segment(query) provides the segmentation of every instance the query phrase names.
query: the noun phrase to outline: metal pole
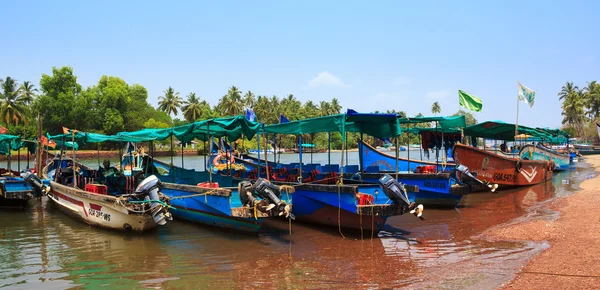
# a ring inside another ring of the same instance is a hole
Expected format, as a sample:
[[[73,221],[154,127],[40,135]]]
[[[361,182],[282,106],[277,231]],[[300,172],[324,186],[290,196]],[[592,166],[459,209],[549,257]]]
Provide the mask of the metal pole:
[[[204,168],[206,172],[207,170],[207,143],[208,142],[204,141]]]
[[[273,158],[275,166],[277,166],[277,151],[280,151],[277,148],[277,136],[278,135],[274,134],[274,140],[273,138],[274,144],[274,154]]]
[[[361,127],[360,138],[360,145],[358,146],[359,162],[360,174],[361,180],[364,173],[363,159],[362,152],[363,134],[362,129]]]
[[[395,141],[395,176],[397,180],[398,178],[399,162],[398,157],[399,159],[399,136],[396,136]]]
[[[260,178],[261,169],[261,165],[262,161],[261,162],[260,145],[260,134],[256,134],[257,140],[258,161],[257,178]]]
[[[77,188],[77,179],[76,160],[75,145],[74,136],[75,132],[72,130],[72,143],[73,161],[73,170],[74,184],[74,188]]]
[[[299,135],[299,182],[302,183],[302,170],[303,162],[302,158],[303,154],[303,148],[302,143],[303,145],[302,136],[303,135]]]
[[[20,152],[21,148],[19,148],[18,151],[18,157],[17,155],[18,159],[18,172],[22,171],[20,169]]]
[[[421,134],[419,134],[420,146],[420,159],[423,160],[423,149],[422,138]]]
[[[210,134],[209,122],[208,121],[206,125],[207,129],[208,139],[210,143],[210,147],[212,147],[213,142],[212,141]],[[209,185],[212,186],[212,170],[213,169],[209,170]],[[209,151],[212,151],[212,148],[210,148],[211,150]]]
[[[407,132],[408,139],[407,146],[408,144],[407,153],[408,164],[407,166],[407,170],[410,174],[411,170],[410,163],[411,163],[410,154],[410,143],[411,138],[410,137],[410,133]]]
[[[330,170],[331,166],[331,132],[326,133],[328,134],[328,170]]]
[[[182,152],[181,159],[181,167],[182,169],[185,168],[184,165],[184,144],[182,140],[181,142],[181,154]]]
[[[169,154],[171,158],[171,168],[173,168],[173,135],[171,135],[170,138],[170,147]]]
[[[263,126],[263,130],[265,146],[264,151],[265,149],[265,165],[266,179],[269,180],[270,180],[269,173],[268,156],[268,148],[267,150],[268,144],[268,137],[264,131],[264,123]]]
[[[314,147],[311,147],[310,155],[311,161],[311,165],[313,162],[313,153],[316,147],[316,145],[314,141],[314,134],[315,133],[311,134],[311,142]]]
[[[519,108],[519,104],[520,102],[518,96],[517,99],[517,109],[516,116],[515,133],[515,138],[518,134],[518,124]]]

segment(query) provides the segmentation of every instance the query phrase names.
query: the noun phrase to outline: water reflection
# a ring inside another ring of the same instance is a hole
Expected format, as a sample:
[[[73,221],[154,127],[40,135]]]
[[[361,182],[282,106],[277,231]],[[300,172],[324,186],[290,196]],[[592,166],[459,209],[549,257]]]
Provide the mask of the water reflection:
[[[370,233],[342,239],[336,229],[327,229],[293,223],[290,230],[287,221],[268,221],[266,229],[257,236],[228,232],[176,221],[143,235],[129,235],[93,228],[67,217],[44,200],[38,204],[35,200],[27,211],[2,211],[0,222],[0,286],[17,289],[45,288],[50,289],[108,287],[112,289],[155,288],[160,289],[235,288],[259,287],[274,288],[372,288],[409,286],[413,288],[494,288],[509,280],[524,262],[532,255],[548,246],[544,243],[522,242],[495,242],[481,238],[481,234],[493,227],[524,218],[554,218],[553,213],[540,206],[558,196],[570,195],[582,180],[589,178],[592,171],[582,163],[573,171],[557,174],[552,182],[525,188],[492,193],[480,193],[466,196],[456,210],[426,210],[426,221],[421,221],[411,216],[391,217],[384,232],[370,240]]]

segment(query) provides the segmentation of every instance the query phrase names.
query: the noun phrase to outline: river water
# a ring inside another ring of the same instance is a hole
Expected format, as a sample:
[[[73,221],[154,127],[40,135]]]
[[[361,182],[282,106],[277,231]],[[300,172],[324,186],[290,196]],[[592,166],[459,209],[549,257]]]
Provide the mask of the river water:
[[[544,203],[571,194],[581,181],[592,176],[593,171],[581,161],[573,170],[557,174],[552,182],[525,188],[492,193],[477,193],[466,196],[457,209],[440,210],[425,209],[426,220],[422,221],[411,215],[390,218],[383,232],[371,238],[371,232],[364,232],[362,236],[347,236],[343,238],[336,228],[323,228],[277,220],[269,221],[258,236],[229,232],[174,220],[166,226],[144,234],[126,234],[94,228],[72,219],[56,209],[45,198],[41,201],[31,201],[27,210],[0,210],[0,286],[9,289],[63,289],[67,288],[110,289],[168,289],[307,288],[373,288],[406,286],[412,288],[496,288],[509,281],[523,264],[534,255],[547,247],[546,243],[524,242],[493,242],[480,237],[485,231],[521,219],[556,218],[556,213],[545,210]],[[202,157],[185,158],[186,165],[202,164]],[[85,160],[91,166],[96,160]],[[326,160],[327,153],[318,157]]]

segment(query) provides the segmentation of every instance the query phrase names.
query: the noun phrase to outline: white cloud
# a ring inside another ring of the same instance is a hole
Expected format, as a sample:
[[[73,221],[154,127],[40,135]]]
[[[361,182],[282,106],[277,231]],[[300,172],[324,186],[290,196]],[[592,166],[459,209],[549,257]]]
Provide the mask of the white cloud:
[[[442,100],[450,96],[450,93],[446,90],[439,90],[435,91],[430,91],[426,93],[426,98],[430,99],[441,100]]]
[[[312,79],[308,82],[308,86],[312,88],[323,86],[329,86],[346,88],[350,86],[344,83],[341,79],[327,71],[323,71],[323,72],[318,73],[316,77]]]
[[[401,76],[397,78],[393,81],[394,86],[395,85],[408,85],[412,83],[412,80],[409,78],[402,76]]]

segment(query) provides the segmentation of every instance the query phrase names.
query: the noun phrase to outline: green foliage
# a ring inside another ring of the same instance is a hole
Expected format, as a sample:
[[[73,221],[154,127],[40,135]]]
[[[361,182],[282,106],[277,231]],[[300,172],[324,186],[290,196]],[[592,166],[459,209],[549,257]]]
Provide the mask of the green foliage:
[[[465,116],[465,121],[467,126],[477,124],[477,119],[469,112],[468,112],[461,109],[456,113],[451,116]]]
[[[182,101],[180,97],[178,92],[175,92],[173,88],[169,87],[168,89],[164,91],[164,96],[159,96],[159,110],[166,112],[169,116],[172,112],[176,116],[178,113],[178,109],[182,106]]]
[[[437,101],[432,104],[431,112],[435,115],[438,115],[436,114],[441,113],[441,107]]]
[[[77,79],[71,67],[66,67],[58,68],[54,67],[52,70],[52,75],[43,74],[40,83],[40,89],[42,93],[34,102],[33,109],[42,115],[43,121],[43,127],[50,132],[62,132],[61,127],[64,126],[70,128],[77,128],[82,124],[81,119],[80,110],[74,110],[76,107],[76,100],[81,92],[81,86],[77,83]]]
[[[0,96],[0,116],[3,122],[7,125],[17,125],[21,123],[28,123],[29,109],[27,106],[33,97],[33,91],[24,92],[24,87],[22,86],[17,89],[18,84],[16,80],[7,76],[5,80],[0,80],[0,85],[1,89]],[[27,89],[33,90],[31,85],[27,82],[23,83],[29,86]]]
[[[144,127],[147,128],[166,128],[170,127],[170,124],[160,121],[155,120],[154,118],[150,118],[144,123]]]

